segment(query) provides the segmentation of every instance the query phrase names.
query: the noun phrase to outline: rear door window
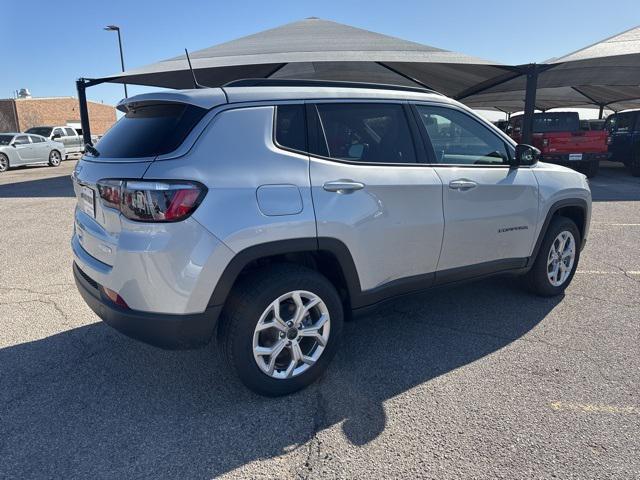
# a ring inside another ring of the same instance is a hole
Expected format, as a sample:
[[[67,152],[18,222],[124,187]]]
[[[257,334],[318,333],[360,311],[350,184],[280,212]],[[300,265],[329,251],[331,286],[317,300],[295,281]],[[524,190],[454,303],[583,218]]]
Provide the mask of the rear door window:
[[[132,158],[153,157],[174,151],[184,140],[189,133],[208,111],[196,106],[177,103],[156,104],[143,105],[129,111],[101,138],[96,147],[100,154],[100,160],[111,158]]]
[[[76,137],[76,133],[74,129],[70,128],[65,128],[66,134],[68,136]]]
[[[416,153],[411,132],[403,106],[399,104],[383,103],[327,103],[317,105],[320,122],[320,136],[324,145],[319,154],[340,160],[368,163],[416,163]]]
[[[305,109],[304,104],[297,104],[295,105],[283,105],[277,106],[276,115],[276,130],[275,135],[276,143],[280,146],[298,151],[307,152],[307,137],[306,132]]]

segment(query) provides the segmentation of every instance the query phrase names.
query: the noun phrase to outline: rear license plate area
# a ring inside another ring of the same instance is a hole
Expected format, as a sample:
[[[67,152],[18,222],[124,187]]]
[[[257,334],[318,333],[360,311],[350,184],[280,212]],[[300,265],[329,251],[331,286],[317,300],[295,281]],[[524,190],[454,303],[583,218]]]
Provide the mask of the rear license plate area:
[[[85,213],[95,219],[95,192],[90,188],[85,186],[81,186],[80,195],[80,209]]]

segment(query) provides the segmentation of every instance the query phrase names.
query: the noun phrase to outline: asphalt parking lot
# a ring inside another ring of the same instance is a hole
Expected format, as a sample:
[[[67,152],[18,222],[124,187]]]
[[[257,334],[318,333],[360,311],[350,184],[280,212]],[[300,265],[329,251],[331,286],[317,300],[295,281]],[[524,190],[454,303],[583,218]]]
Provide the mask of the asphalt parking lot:
[[[263,399],[246,390],[223,368],[214,347],[188,352],[167,352],[129,340],[104,325],[83,303],[73,284],[69,243],[75,201],[69,176],[75,161],[67,161],[57,168],[13,169],[0,177],[0,478],[440,478],[639,478],[640,472],[640,181],[611,163],[591,183],[595,201],[590,236],[574,281],[563,298],[542,299],[523,292],[513,279],[493,279],[397,301],[346,325],[344,342],[327,375],[306,391],[281,399]]]

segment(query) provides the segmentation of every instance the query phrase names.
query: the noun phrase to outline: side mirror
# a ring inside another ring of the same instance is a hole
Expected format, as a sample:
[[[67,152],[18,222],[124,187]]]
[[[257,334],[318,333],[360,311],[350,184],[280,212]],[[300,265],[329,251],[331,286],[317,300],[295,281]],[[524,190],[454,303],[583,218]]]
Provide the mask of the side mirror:
[[[53,133],[52,140],[55,140],[61,138],[61,134],[57,133],[55,133],[54,135]]]
[[[517,144],[515,151],[514,166],[530,166],[535,164],[538,162],[540,154],[540,150],[530,145],[524,144]]]

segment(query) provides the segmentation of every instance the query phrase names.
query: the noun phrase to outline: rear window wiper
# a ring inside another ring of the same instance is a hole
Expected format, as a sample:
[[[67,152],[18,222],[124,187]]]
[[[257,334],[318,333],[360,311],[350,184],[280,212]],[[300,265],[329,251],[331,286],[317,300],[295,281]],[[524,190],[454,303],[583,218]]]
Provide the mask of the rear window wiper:
[[[89,152],[92,156],[97,157],[101,156],[100,155],[100,152],[90,143],[86,143],[85,146],[85,150]]]

